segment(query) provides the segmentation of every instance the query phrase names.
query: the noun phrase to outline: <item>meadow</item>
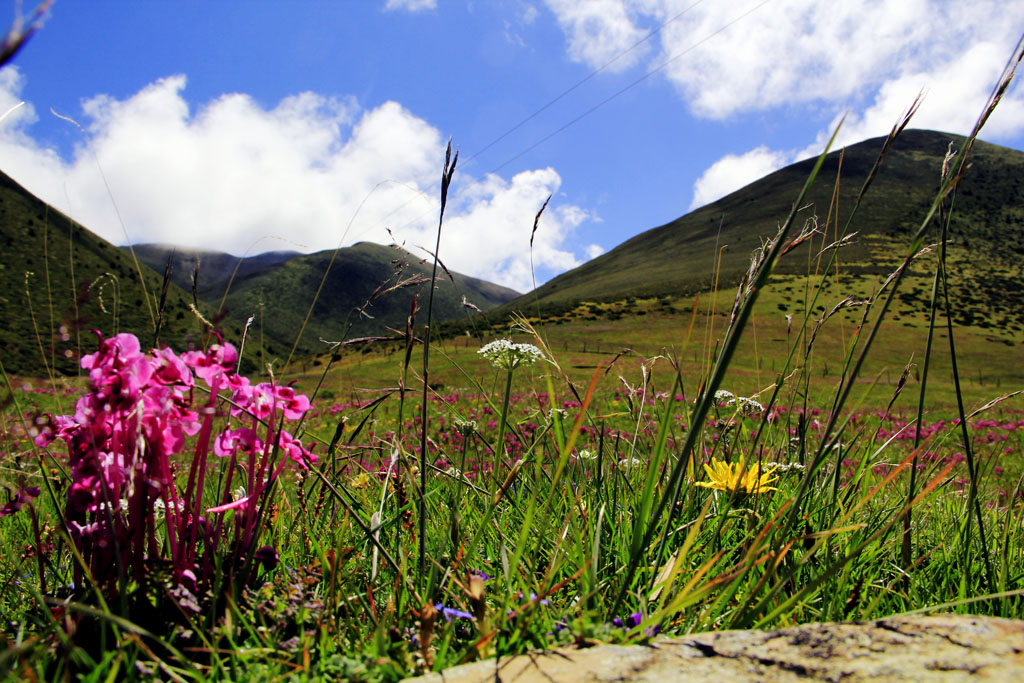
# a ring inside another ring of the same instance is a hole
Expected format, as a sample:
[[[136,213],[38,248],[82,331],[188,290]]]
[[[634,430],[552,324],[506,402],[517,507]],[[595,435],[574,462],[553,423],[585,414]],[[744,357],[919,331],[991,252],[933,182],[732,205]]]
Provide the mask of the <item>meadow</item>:
[[[845,278],[835,248],[820,250],[821,235],[796,225],[796,207],[756,254],[744,279],[691,297],[584,302],[558,312],[525,309],[512,319],[469,319],[432,338],[429,295],[399,341],[340,345],[323,356],[267,364],[259,338],[222,338],[208,322],[195,348],[149,350],[134,334],[109,332],[82,347],[79,373],[44,381],[5,375],[0,464],[8,495],[0,514],[3,639],[0,664],[9,680],[392,680],[481,658],[508,656],[560,644],[581,647],[719,629],[780,627],[802,622],[856,620],[917,611],[949,611],[1020,617],[1024,582],[1024,411],[1018,329],[956,324],[945,252],[949,210],[970,156],[969,143],[952,159],[917,233],[891,251],[892,273],[877,280]],[[780,257],[813,260],[805,276],[772,277]],[[442,210],[458,157],[446,159],[442,183]],[[244,357],[264,372],[240,375]],[[998,101],[998,88],[978,127]]]

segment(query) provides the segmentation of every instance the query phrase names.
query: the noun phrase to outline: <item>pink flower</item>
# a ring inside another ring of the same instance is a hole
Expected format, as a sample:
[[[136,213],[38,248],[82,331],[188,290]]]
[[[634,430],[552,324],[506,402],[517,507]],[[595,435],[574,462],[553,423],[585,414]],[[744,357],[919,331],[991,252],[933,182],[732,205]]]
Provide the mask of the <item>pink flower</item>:
[[[276,411],[280,410],[286,419],[294,420],[299,419],[311,408],[310,400],[304,395],[297,395],[291,387],[278,385],[271,383],[261,383],[253,387],[246,383],[237,387],[232,398],[237,407],[232,409],[232,414],[237,415],[243,412],[247,413],[260,420],[272,420]]]
[[[192,373],[184,361],[180,358],[170,349],[166,347],[162,349],[154,349],[151,363],[153,367],[153,378],[161,384],[167,385],[178,384],[191,387],[194,382]]]
[[[237,407],[232,408],[232,414],[237,415],[244,412],[261,420],[266,420],[272,415],[275,397],[272,383],[261,383],[255,386],[251,386],[247,383],[234,391],[233,400]]]
[[[95,353],[84,356],[81,361],[82,368],[89,370],[90,381],[96,392],[97,398],[103,401],[135,402],[139,392],[149,381],[152,374],[152,368],[140,349],[138,340],[134,335],[123,333],[109,339],[100,339],[100,350]]]
[[[211,345],[205,353],[201,351],[192,351],[184,353],[181,357],[185,364],[194,369],[195,374],[212,386],[216,378],[220,378],[226,375],[234,374],[233,369],[237,360],[237,351],[230,343]]]
[[[307,396],[303,395],[296,395],[292,387],[282,386],[276,387],[276,395],[285,418],[292,420],[301,419],[304,414],[310,409],[311,405]]]
[[[291,460],[303,467],[304,469],[308,469],[308,463],[316,463],[317,457],[308,450],[304,448],[299,440],[294,438],[288,431],[281,430],[278,436],[278,447],[285,452]]]
[[[219,457],[226,457],[232,455],[239,447],[250,454],[263,450],[263,444],[254,429],[244,427],[236,430],[226,430],[217,437],[214,443],[214,453]]]
[[[155,448],[162,454],[169,455],[183,450],[186,434],[183,422],[173,417],[163,416],[155,416],[151,419],[146,421],[143,426],[143,432],[151,448]]]

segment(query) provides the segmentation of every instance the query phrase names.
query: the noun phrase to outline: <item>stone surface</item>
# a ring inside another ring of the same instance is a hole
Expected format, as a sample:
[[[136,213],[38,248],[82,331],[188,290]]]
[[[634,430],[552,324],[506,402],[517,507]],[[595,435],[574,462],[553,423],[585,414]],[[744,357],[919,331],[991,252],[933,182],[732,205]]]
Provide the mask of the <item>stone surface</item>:
[[[977,678],[988,681],[1024,681],[1024,621],[956,615],[894,617],[866,623],[811,624],[771,631],[723,631],[655,641],[651,646],[603,645],[587,649],[559,649],[497,661],[491,660],[473,663],[414,679],[423,683],[471,683],[487,681],[563,683],[617,681],[733,681],[737,680],[776,681],[816,680],[833,681],[951,681]]]

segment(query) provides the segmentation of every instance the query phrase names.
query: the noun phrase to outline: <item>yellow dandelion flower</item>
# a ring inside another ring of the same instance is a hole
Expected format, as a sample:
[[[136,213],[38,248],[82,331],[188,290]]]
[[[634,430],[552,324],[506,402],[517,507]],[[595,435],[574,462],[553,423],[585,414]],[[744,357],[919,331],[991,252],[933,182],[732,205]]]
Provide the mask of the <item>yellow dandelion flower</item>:
[[[699,482],[695,485],[713,489],[744,494],[753,493],[761,493],[778,490],[768,485],[779,478],[771,476],[778,467],[774,467],[762,473],[760,462],[747,466],[744,460],[732,464],[713,458],[710,465],[704,463],[704,468],[709,478],[709,482]]]

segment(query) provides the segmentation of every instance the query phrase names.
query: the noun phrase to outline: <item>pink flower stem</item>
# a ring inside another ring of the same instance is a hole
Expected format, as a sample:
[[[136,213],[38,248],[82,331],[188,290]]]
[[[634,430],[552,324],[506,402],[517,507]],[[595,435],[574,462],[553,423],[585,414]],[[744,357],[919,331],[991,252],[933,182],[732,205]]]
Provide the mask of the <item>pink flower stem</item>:
[[[195,547],[198,530],[200,514],[202,510],[202,494],[204,485],[206,464],[209,448],[209,444],[219,387],[219,377],[215,377],[212,384],[206,408],[207,410],[195,448],[193,460],[190,469],[189,482],[185,498],[186,504],[190,504],[192,511],[190,533],[188,543],[180,546],[179,562],[174,563],[180,568],[186,563],[191,565],[194,560]]]

